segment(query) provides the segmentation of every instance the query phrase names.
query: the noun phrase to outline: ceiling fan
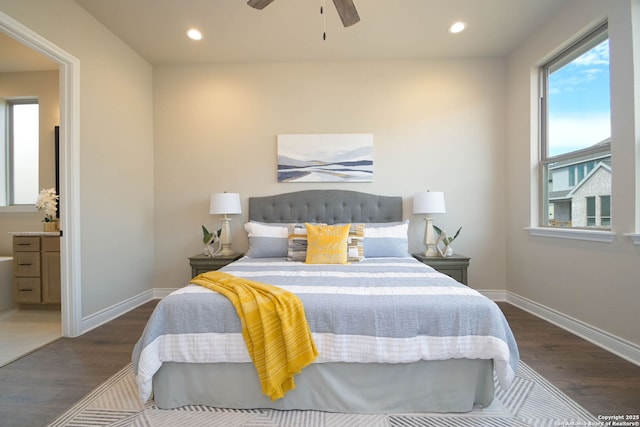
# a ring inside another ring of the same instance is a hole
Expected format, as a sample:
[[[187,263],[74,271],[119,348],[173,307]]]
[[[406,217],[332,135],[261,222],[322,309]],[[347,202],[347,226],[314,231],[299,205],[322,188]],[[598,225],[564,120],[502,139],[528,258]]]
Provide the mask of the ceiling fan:
[[[353,0],[333,0],[333,2],[345,28],[355,24],[361,20],[354,4]],[[253,8],[261,10],[272,2],[274,0],[248,0],[247,4]]]

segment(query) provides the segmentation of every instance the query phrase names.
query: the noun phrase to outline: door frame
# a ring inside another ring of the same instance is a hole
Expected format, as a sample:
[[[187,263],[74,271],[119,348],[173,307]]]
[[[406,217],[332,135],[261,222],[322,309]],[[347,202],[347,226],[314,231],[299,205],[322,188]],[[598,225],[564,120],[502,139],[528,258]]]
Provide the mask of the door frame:
[[[80,175],[79,141],[80,129],[79,115],[80,91],[80,61],[76,58],[3,12],[0,11],[0,30],[16,40],[58,63],[60,84],[60,191],[61,195],[60,204],[63,214],[61,218],[61,301],[62,335],[66,337],[74,337],[82,334],[81,325],[82,316],[81,303],[81,257],[79,181]]]

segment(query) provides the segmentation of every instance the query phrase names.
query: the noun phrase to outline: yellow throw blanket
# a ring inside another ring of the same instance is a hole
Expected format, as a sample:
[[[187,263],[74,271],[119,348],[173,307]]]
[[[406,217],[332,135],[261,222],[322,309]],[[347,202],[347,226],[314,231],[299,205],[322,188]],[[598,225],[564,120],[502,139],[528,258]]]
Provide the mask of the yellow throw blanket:
[[[249,353],[256,368],[262,389],[262,393],[274,400],[281,398],[290,390],[295,388],[294,376],[316,359],[318,355],[305,315],[303,305],[296,295],[278,287],[253,281],[216,271],[209,271],[198,276],[190,281],[224,295],[232,302],[241,320],[243,336]]]

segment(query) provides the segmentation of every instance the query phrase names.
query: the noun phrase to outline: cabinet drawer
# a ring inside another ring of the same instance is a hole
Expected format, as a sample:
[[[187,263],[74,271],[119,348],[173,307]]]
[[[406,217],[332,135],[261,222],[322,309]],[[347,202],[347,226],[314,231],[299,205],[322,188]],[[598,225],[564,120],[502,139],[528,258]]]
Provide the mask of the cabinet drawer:
[[[41,300],[41,287],[39,278],[16,278],[15,283],[16,301],[19,303],[39,303]]]
[[[40,252],[40,238],[37,236],[14,236],[13,241],[13,252]]]
[[[59,252],[60,250],[60,238],[56,236],[44,236],[41,241],[42,249],[43,252]]]
[[[14,275],[17,277],[40,277],[40,252],[15,252],[13,262],[14,270]]]

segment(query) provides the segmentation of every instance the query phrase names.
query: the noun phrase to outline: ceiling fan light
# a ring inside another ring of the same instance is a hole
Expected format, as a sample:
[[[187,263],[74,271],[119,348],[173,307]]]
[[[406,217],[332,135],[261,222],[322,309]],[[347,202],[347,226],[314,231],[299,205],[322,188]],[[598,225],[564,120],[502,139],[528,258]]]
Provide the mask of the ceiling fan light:
[[[200,40],[203,38],[202,33],[198,30],[193,28],[188,30],[187,29],[186,36],[193,40]]]
[[[456,34],[461,32],[465,30],[466,26],[466,22],[459,21],[454,23],[450,26],[448,31],[453,34]]]

